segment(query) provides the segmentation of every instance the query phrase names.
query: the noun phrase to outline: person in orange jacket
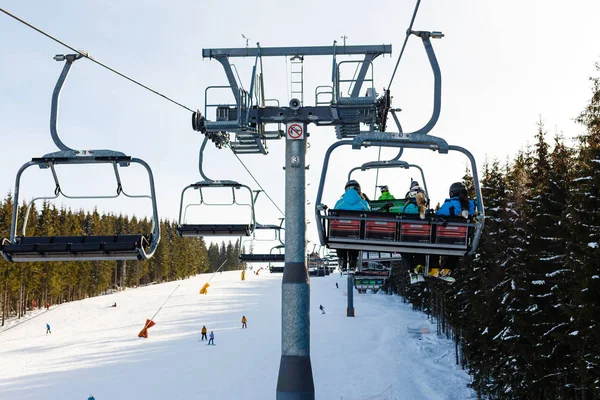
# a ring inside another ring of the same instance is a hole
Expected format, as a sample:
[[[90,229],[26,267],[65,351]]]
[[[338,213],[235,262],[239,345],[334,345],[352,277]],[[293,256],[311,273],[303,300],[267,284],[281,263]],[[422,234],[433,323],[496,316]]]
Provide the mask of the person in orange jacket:
[[[243,316],[241,321],[242,323],[242,328],[247,328],[247,320],[245,316]]]
[[[201,337],[201,341],[205,340],[206,338],[207,340],[207,328],[204,326],[203,325],[201,332],[202,336]]]

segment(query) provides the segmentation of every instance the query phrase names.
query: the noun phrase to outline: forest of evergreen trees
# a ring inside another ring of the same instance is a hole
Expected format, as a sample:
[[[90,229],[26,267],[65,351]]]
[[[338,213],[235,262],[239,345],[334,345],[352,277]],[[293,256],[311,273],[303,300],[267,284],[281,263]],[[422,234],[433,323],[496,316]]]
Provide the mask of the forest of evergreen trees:
[[[482,188],[486,211],[484,234],[476,255],[464,258],[453,276],[457,279],[453,285],[433,282],[425,288],[408,285],[405,275],[397,274],[393,286],[417,308],[430,313],[438,323],[438,332],[454,338],[457,345],[457,361],[473,375],[472,385],[482,399],[600,399],[600,256],[600,78],[592,78],[592,98],[576,120],[586,130],[570,147],[561,136],[555,136],[549,145],[543,122],[539,123],[534,145],[518,153],[512,162],[488,161],[483,167]]]
[[[0,303],[2,318],[0,323],[3,327],[7,316],[23,316],[28,310],[98,295],[116,289],[187,278],[198,273],[215,271],[223,264],[222,270],[242,269],[242,265],[238,260],[239,240],[234,243],[211,244],[207,249],[204,239],[182,238],[176,234],[174,222],[161,221],[161,241],[153,257],[145,261],[36,262],[26,263],[9,263],[0,257]],[[28,236],[140,234],[150,232],[150,222],[145,219],[141,221],[121,215],[101,215],[97,212],[72,211],[68,209],[57,209],[53,204],[43,203],[40,210],[33,204],[28,223]],[[13,202],[10,193],[0,204],[0,238],[9,238]],[[24,215],[27,206],[24,202],[20,207],[19,215]]]

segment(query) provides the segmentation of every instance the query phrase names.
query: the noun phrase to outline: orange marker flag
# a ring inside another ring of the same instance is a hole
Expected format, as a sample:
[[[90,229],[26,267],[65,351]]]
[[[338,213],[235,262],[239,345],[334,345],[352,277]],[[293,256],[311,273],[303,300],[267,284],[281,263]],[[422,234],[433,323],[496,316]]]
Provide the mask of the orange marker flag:
[[[205,283],[207,284],[203,284],[205,285],[200,289],[199,294],[207,294],[207,290],[210,285],[209,283]]]
[[[147,319],[144,327],[140,332],[138,335],[138,337],[142,338],[148,338],[148,329],[156,324],[151,320]]]

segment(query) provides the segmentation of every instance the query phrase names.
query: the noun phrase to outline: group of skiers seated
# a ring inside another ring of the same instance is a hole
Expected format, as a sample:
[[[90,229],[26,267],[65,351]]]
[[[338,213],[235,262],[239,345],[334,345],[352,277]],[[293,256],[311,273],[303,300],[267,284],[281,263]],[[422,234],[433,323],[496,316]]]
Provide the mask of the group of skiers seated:
[[[469,198],[467,190],[462,182],[454,182],[449,189],[449,196],[435,213],[436,216],[464,217],[467,221],[472,218],[475,212],[475,202]],[[349,180],[345,186],[345,191],[341,198],[335,203],[334,209],[343,210],[374,211],[390,211],[381,209],[371,210],[368,197],[361,191],[360,184],[354,180]],[[434,210],[428,210],[429,202],[423,189],[417,181],[411,181],[410,188],[405,197],[405,203],[401,210],[401,214],[418,214],[421,219],[425,219],[427,214],[432,214]],[[417,273],[422,273],[421,269],[425,263],[425,255],[401,253],[404,265],[408,270]],[[435,273],[441,275],[449,275],[458,263],[459,257],[451,256],[449,257],[439,257],[439,261],[435,263]],[[352,270],[356,268],[358,254],[358,250],[337,250],[338,256],[342,270],[347,266]],[[388,185],[380,186],[381,194],[378,200],[397,200],[389,191]]]
[[[435,213],[435,215],[442,216],[461,216],[467,219],[473,216],[475,209],[474,201],[469,198],[467,190],[461,182],[454,182],[449,189],[449,196]],[[349,180],[345,186],[345,191],[341,198],[335,204],[334,209],[345,210],[372,211],[387,211],[384,209],[372,210],[368,198],[361,190],[360,184],[354,180]],[[425,219],[428,212],[429,200],[426,196],[425,192],[417,181],[411,181],[410,188],[405,197],[405,203],[401,211],[404,214],[419,214],[420,219]],[[397,200],[390,192],[387,185],[380,186],[381,194],[377,200]]]

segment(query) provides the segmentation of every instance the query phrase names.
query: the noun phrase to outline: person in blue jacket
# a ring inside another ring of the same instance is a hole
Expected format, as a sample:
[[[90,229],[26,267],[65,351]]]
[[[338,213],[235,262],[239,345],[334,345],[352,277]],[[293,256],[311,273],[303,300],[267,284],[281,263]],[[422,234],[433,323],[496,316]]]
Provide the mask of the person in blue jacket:
[[[370,211],[370,206],[361,190],[360,184],[354,180],[349,180],[345,186],[345,191],[341,198],[335,204],[334,209],[345,210]],[[358,261],[358,251],[356,250],[336,249],[342,271],[345,270],[348,264],[351,270],[355,269]]]
[[[469,220],[474,214],[475,210],[475,204],[473,200],[469,199],[466,187],[460,182],[454,182],[449,189],[449,197],[435,214],[439,216],[451,216],[462,217]],[[440,258],[439,266],[444,275],[449,275],[456,267],[460,258],[456,256],[446,256]]]
[[[361,190],[360,184],[356,180],[351,180],[346,183],[345,187],[345,191],[339,200],[335,203],[334,209],[347,210],[370,211],[370,206]]]
[[[464,185],[460,182],[454,182],[449,189],[449,198],[445,200],[440,209],[436,213],[436,215],[443,216],[461,216],[465,218],[472,217],[475,211],[475,204],[473,200],[469,199],[467,191]]]

